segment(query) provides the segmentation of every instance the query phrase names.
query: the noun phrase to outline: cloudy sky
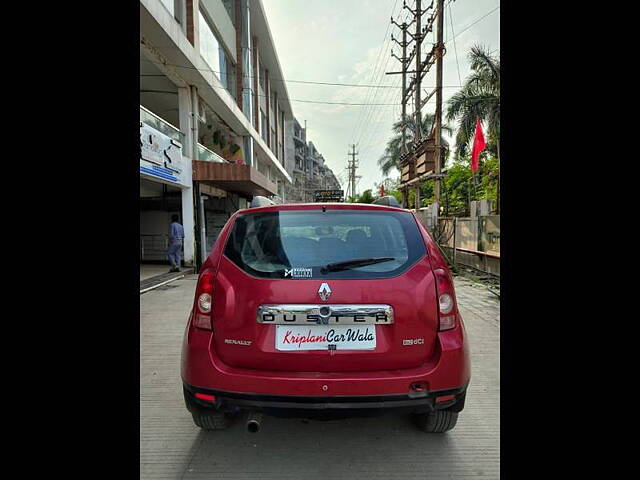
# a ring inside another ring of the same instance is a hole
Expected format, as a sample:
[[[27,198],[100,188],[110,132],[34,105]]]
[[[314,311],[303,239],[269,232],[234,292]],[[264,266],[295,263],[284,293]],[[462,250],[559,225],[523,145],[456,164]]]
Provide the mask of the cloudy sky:
[[[400,48],[390,41],[390,34],[400,38],[400,29],[388,26],[391,14],[399,24],[410,13],[402,8],[402,0],[262,0],[285,79],[363,85],[399,85],[401,75],[384,75],[383,71],[399,71],[399,62],[390,56],[391,48],[400,57]],[[345,187],[347,177],[346,168],[349,145],[356,142],[359,162],[358,174],[362,176],[357,187],[359,193],[384,179],[377,164],[391,133],[391,125],[400,115],[400,88],[369,88],[316,85],[288,82],[287,86],[295,116],[303,126],[306,119],[308,128],[307,138],[313,142]],[[444,38],[447,50],[444,61],[443,80],[445,101],[456,91],[469,72],[467,54],[473,44],[482,43],[498,54],[500,41],[500,0],[455,0],[446,7]],[[435,83],[435,65],[423,79],[423,89],[430,92]],[[363,103],[369,106],[331,105],[299,102],[295,99],[329,102]],[[435,38],[432,33],[423,43],[423,50],[429,50]],[[435,96],[422,110],[433,113]],[[394,170],[389,176],[394,178],[400,175]],[[397,104],[374,107],[370,104]],[[415,0],[408,0],[407,4],[413,7]],[[431,2],[423,0],[423,8]],[[486,17],[465,29],[488,13]]]

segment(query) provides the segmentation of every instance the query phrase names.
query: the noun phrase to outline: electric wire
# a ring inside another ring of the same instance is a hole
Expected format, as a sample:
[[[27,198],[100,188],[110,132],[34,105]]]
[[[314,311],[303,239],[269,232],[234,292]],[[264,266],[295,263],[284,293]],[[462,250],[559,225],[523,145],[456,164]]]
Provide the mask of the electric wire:
[[[455,40],[455,33],[453,24],[452,11],[451,6],[449,1],[448,7],[449,9],[449,17],[451,29],[451,32],[453,36],[454,49],[456,61],[458,78],[459,78],[459,83],[462,84],[460,72],[459,60],[458,59],[457,48]]]
[[[337,86],[368,88],[378,88],[382,89],[387,88],[396,88],[391,85],[354,84],[348,83],[318,81],[302,80],[296,80],[280,78],[270,76],[269,81],[276,81],[286,83],[296,83],[316,85]],[[219,74],[224,73],[222,72],[207,68],[201,68],[190,66],[165,62],[158,62],[148,59],[140,58],[144,61],[155,64],[201,71],[202,72],[209,72]],[[256,75],[243,74],[242,77],[252,79],[256,77]],[[143,74],[139,76],[165,76],[163,75],[157,75]]]
[[[399,88],[392,85],[355,84],[333,82],[302,80],[279,79],[270,76],[269,81],[278,81],[286,83],[297,83],[315,85],[335,86],[359,88],[371,88],[390,89]],[[165,62],[159,62],[144,58],[140,58],[140,60],[157,65],[164,66],[169,66],[179,68],[195,70],[202,72],[208,72],[218,74],[224,73],[223,72],[205,68],[201,68],[184,65]],[[140,74],[139,77],[167,77],[163,74]],[[446,85],[442,88],[461,88],[463,85]],[[254,78],[254,75],[242,75],[243,78]]]
[[[388,23],[378,55],[371,76],[370,84],[381,83],[375,81],[379,65],[384,52],[386,53],[390,47],[391,40],[387,38],[391,27],[391,23]],[[351,136],[355,140],[359,132],[368,112],[368,107],[366,107],[360,111]],[[371,90],[368,90],[365,99],[365,103],[373,103],[375,96],[371,97]],[[399,0],[395,0],[392,8],[390,17],[393,17]]]
[[[335,105],[358,106],[368,106],[371,104],[363,103],[343,102],[321,101],[303,99],[299,99],[293,98],[283,95],[284,98],[290,101],[294,102],[307,103],[318,104]],[[231,96],[231,92],[223,85],[218,86],[208,83],[196,82],[192,82],[193,84],[207,88],[220,89],[227,92]],[[268,95],[265,95],[255,92],[251,95],[256,95],[263,98],[268,98]],[[384,104],[380,103],[374,105],[378,106],[394,106],[391,104]],[[148,91],[142,93],[154,93],[149,91]],[[168,92],[156,92],[159,93],[170,93]]]
[[[456,38],[464,32],[482,20],[495,11],[499,9],[500,9],[500,5],[498,5],[488,12],[463,29],[463,30],[459,31],[458,34],[454,35],[452,39]]]
[[[450,20],[452,35],[450,40],[447,35],[447,41],[443,42],[445,44],[453,40],[459,81],[462,85],[461,79],[458,55],[457,54],[457,47],[455,39],[460,35],[495,11],[499,9],[499,5],[477,19],[456,34],[454,30],[450,4],[453,2],[450,0],[446,6],[449,6]],[[365,158],[370,146],[370,140],[362,147],[360,147],[361,154],[361,158]],[[374,129],[378,122],[370,122],[370,124]],[[371,134],[366,138],[370,139],[372,136]]]
[[[360,146],[364,136],[373,126],[372,117],[376,112],[373,102],[379,92],[376,91],[371,101],[372,107],[368,109],[364,109],[363,120],[359,130],[355,133],[359,134],[353,137],[358,139],[353,142]],[[390,54],[391,46],[391,42],[389,42],[389,47],[386,52],[387,60],[383,68],[379,72],[378,80],[380,83],[386,74],[386,70],[390,60],[392,58]],[[408,15],[406,12],[402,23],[406,22]],[[394,85],[399,84],[399,79],[397,76]],[[385,98],[389,99],[389,92]],[[389,101],[385,99],[383,102]]]

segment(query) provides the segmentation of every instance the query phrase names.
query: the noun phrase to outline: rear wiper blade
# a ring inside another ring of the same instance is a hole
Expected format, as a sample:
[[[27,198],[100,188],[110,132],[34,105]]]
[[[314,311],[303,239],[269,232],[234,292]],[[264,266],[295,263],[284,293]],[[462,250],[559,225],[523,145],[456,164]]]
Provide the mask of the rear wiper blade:
[[[321,268],[320,272],[325,273],[333,271],[339,271],[364,266],[385,262],[392,261],[396,259],[393,257],[377,257],[375,258],[366,258],[356,259],[340,262],[328,264]]]

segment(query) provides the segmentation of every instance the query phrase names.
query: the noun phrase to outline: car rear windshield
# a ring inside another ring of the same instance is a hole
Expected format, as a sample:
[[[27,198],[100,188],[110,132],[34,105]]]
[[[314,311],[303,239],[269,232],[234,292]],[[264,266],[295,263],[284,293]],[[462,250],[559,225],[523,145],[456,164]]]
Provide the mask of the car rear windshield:
[[[246,213],[238,216],[228,239],[224,254],[247,274],[264,278],[367,279],[392,277],[404,272],[425,254],[425,246],[413,216],[407,212],[360,210],[342,210],[312,211],[306,210]],[[359,260],[378,262],[366,265],[351,264],[345,268],[345,263]]]

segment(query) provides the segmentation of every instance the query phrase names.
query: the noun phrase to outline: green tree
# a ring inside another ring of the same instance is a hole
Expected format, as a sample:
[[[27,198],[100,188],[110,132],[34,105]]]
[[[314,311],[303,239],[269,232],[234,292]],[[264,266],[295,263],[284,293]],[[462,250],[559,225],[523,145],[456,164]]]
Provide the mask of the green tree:
[[[441,199],[444,216],[469,216],[470,201],[485,199],[492,199],[496,201],[498,177],[498,159],[484,151],[480,157],[479,169],[476,174],[475,179],[469,166],[469,157],[455,160],[452,166],[448,168],[447,173],[442,185],[442,194]]]
[[[357,197],[357,203],[368,203],[368,204],[372,203],[375,199],[372,194],[372,190],[370,189],[366,189],[362,194]]]
[[[402,120],[395,123],[392,128],[393,136],[387,143],[384,153],[378,160],[378,164],[384,176],[388,174],[395,166],[399,171],[399,160],[401,152],[402,140]],[[413,141],[415,120],[413,117],[407,116],[406,139],[407,146]],[[422,119],[422,133],[428,134],[431,130],[434,120],[434,115],[426,113]],[[448,157],[449,151],[449,143],[443,138],[441,138],[441,143],[444,148],[444,156],[445,162]],[[453,134],[450,125],[442,124],[442,131],[449,135]]]
[[[487,47],[476,45],[471,48],[468,58],[470,62],[472,73],[468,76],[462,89],[455,94],[448,100],[446,118],[448,122],[458,120],[455,148],[456,159],[460,159],[468,154],[475,131],[476,120],[477,116],[487,126],[487,150],[495,155],[499,156],[500,120],[500,59],[492,55]]]

